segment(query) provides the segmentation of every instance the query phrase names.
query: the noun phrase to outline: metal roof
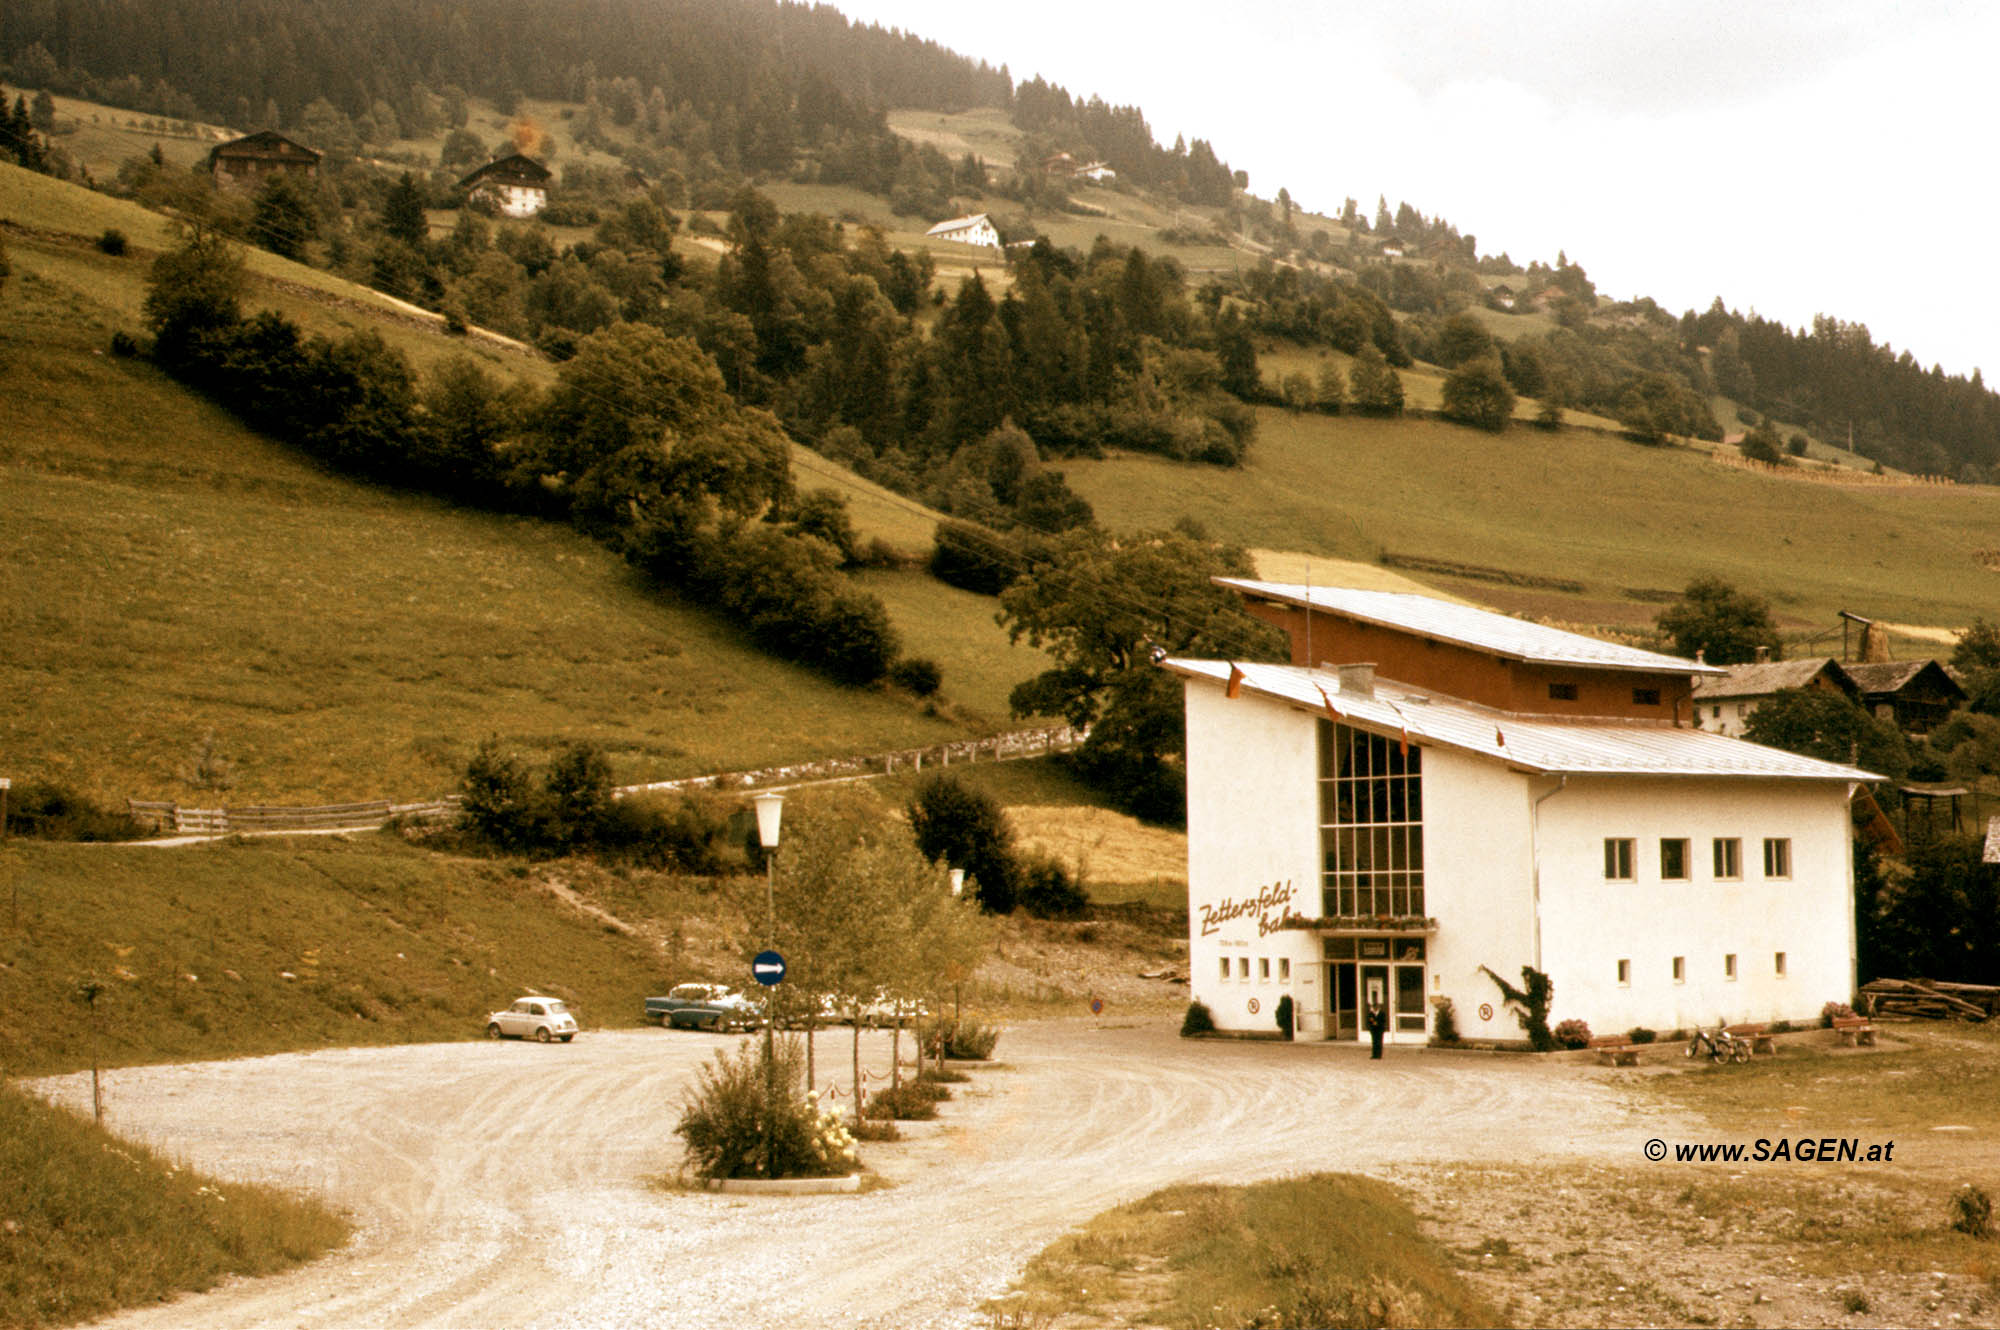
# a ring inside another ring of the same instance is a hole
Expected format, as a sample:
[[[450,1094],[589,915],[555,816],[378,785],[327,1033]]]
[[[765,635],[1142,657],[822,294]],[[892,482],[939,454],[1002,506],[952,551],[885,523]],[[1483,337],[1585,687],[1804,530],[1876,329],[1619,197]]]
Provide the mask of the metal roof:
[[[1686,675],[1720,675],[1726,670],[1678,657],[1620,645],[1473,607],[1415,594],[1277,583],[1218,577],[1215,583],[1250,596],[1275,600],[1440,641],[1462,645],[1492,655],[1538,664]]]
[[[1579,775],[1683,776],[1858,781],[1877,781],[1884,777],[1855,767],[1831,763],[1697,729],[1650,725],[1526,718],[1377,678],[1372,690],[1342,691],[1338,672],[1296,666],[1169,658],[1162,665],[1183,676],[1227,684],[1233,670],[1241,670],[1244,688],[1324,715],[1329,707],[1340,720],[1388,735],[1407,734],[1412,742],[1444,746],[1486,756],[1535,773]]]

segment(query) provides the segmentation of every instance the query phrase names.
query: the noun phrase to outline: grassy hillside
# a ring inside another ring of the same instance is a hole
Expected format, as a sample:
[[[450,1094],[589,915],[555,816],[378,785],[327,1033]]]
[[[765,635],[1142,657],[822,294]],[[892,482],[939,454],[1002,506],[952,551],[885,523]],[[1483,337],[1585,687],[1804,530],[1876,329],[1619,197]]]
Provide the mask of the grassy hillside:
[[[388,835],[229,842],[179,850],[12,842],[0,856],[0,905],[9,921],[0,936],[0,1071],[10,1077],[88,1068],[94,1051],[105,1065],[272,1052],[323,1045],[380,1044],[480,1036],[484,1013],[530,990],[573,1001],[586,1027],[636,1024],[644,996],[682,975],[669,972],[677,962],[643,939],[614,931],[550,893],[551,879],[596,891],[626,910],[688,919],[681,964],[711,963],[715,904],[675,879],[640,873],[620,879],[579,864],[530,868],[512,862],[456,859],[411,848]],[[79,984],[102,982],[94,1030]]]
[[[1590,432],[1517,429],[1498,436],[1429,419],[1383,421],[1265,411],[1246,466],[1232,472],[1136,457],[1066,463],[1069,480],[1113,526],[1157,526],[1190,514],[1218,535],[1258,547],[1299,550],[1376,563],[1387,553],[1478,565],[1521,578],[1579,581],[1582,593],[1563,593],[1483,579],[1445,581],[1475,599],[1585,624],[1649,625],[1661,593],[1676,592],[1697,575],[1716,574],[1768,597],[1793,635],[1836,631],[1838,609],[1911,624],[1958,626],[1990,613],[2000,579],[1991,569],[2000,492],[1988,487],[1843,487],[1723,468],[1694,450],[1648,448]]]
[[[0,1176],[7,1179],[6,1241],[0,1244],[0,1327],[33,1327],[71,1324],[125,1307],[159,1302],[182,1292],[210,1288],[228,1275],[262,1276],[321,1255],[345,1242],[352,1226],[315,1200],[260,1186],[220,1182],[183,1168],[136,1143],[121,1140],[86,1120],[8,1087],[0,1087]]]
[[[105,256],[80,238],[117,224],[137,241],[157,219],[137,208],[0,166],[0,212],[40,228],[9,237],[14,274],[0,300],[0,539],[1,583],[0,766],[14,777],[60,776],[102,796],[281,802],[420,796],[448,789],[471,746],[492,733],[534,750],[579,737],[605,744],[621,777],[640,779],[928,743],[1005,722],[1005,692],[1037,667],[1038,653],[1008,648],[986,602],[951,592],[916,572],[873,577],[913,652],[944,666],[949,720],[886,693],[842,688],[753,650],[723,621],[644,586],[616,558],[561,526],[464,510],[335,477],[241,426],[143,364],[104,353],[111,331],[137,327],[147,255]],[[801,482],[853,492],[857,527],[913,554],[928,545],[928,518],[820,459],[802,456]],[[317,273],[340,292],[338,305],[301,297],[286,310],[311,329],[380,326],[423,359],[465,347],[413,319],[377,322],[365,297]],[[234,768],[231,790],[196,790],[180,777],[209,734]],[[503,370],[545,362],[489,348]],[[254,270],[309,271],[255,255]],[[258,281],[249,302],[262,305],[274,288]]]

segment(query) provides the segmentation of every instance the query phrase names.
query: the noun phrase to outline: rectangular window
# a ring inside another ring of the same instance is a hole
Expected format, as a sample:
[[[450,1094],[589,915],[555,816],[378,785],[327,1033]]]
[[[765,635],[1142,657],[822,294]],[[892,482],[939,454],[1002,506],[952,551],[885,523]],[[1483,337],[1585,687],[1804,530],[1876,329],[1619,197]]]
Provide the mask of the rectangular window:
[[[1782,978],[1786,976],[1787,970],[1787,957],[1785,952],[1780,951],[1774,954],[1774,971],[1776,976]]]
[[[1323,914],[1333,917],[1393,916],[1418,918],[1425,913],[1421,750],[1395,738],[1377,735],[1322,719],[1318,725]]]
[[[1684,838],[1663,838],[1660,843],[1660,874],[1663,881],[1687,880],[1690,876],[1689,861],[1690,842]]]
[[[1604,875],[1607,881],[1629,881],[1634,879],[1634,862],[1635,840],[1627,838],[1607,838],[1604,842]]]
[[[1291,974],[1290,958],[1279,958],[1279,979],[1282,981],[1289,981]]]
[[[1578,686],[1573,683],[1552,683],[1548,685],[1549,700],[1562,701],[1576,701],[1578,697]]]
[[[1724,963],[1724,978],[1728,981],[1735,981],[1737,977],[1737,957],[1735,953],[1725,954]]]
[[[1656,688],[1638,688],[1633,690],[1633,701],[1635,705],[1650,706],[1658,706],[1661,702],[1661,691]]]
[[[1242,980],[1248,980],[1250,976],[1250,959],[1246,956],[1237,958],[1237,977]]]
[[[1789,838],[1766,838],[1763,842],[1764,876],[1768,878],[1789,878],[1791,874],[1791,843]]]
[[[1231,963],[1229,957],[1225,956],[1220,958],[1219,962],[1220,972],[1220,978],[1227,981],[1231,976]]]
[[[1672,979],[1676,984],[1685,982],[1685,957],[1677,956],[1672,958]]]
[[[1711,711],[1712,719],[1721,719],[1722,709],[1720,705],[1713,705]]]
[[[1258,976],[1261,981],[1268,981],[1270,977],[1270,962],[1268,957],[1259,957],[1258,962]]]
[[[1630,986],[1631,964],[1629,959],[1620,959],[1616,962],[1617,974],[1617,981],[1620,986]]]
[[[1718,838],[1713,841],[1713,876],[1718,880],[1734,880],[1741,878],[1741,841],[1737,838]]]

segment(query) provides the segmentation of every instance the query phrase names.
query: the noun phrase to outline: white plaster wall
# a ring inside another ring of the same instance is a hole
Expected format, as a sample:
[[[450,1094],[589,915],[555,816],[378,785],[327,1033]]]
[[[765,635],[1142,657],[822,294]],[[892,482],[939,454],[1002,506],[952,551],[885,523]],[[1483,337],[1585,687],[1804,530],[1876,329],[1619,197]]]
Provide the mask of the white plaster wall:
[[[1217,683],[1188,679],[1186,686],[1191,997],[1208,1005],[1220,1029],[1274,1032],[1277,999],[1290,994],[1300,1015],[1300,1038],[1322,1037],[1318,1017],[1325,1005],[1317,936],[1293,930],[1260,933],[1260,922],[1275,922],[1288,908],[1305,916],[1319,914],[1316,733],[1314,716],[1249,692],[1230,700]],[[1204,920],[1204,909],[1249,902],[1254,906],[1232,918]],[[1281,960],[1290,960],[1290,981],[1280,980]],[[1220,961],[1230,961],[1230,978],[1221,978]],[[1270,978],[1262,978],[1260,961],[1269,961]],[[1248,961],[1249,978],[1237,977],[1243,961]]]
[[[1554,986],[1552,1021],[1581,1017],[1601,1036],[1641,1025],[1663,1032],[1718,1021],[1815,1020],[1823,1002],[1849,999],[1854,984],[1850,839],[1846,787],[1838,783],[1703,779],[1578,778],[1543,804],[1540,822],[1543,955]],[[1605,881],[1603,841],[1609,836],[1634,839],[1634,882]],[[1661,881],[1659,841],[1667,837],[1689,839],[1689,880]],[[1742,878],[1716,881],[1710,843],[1717,837],[1740,838]],[[1771,836],[1791,839],[1792,877],[1768,881],[1763,874],[1763,840]],[[1616,961],[1630,960],[1630,984],[1617,983]],[[1737,979],[1724,978],[1724,956],[1737,955]],[[1673,957],[1685,957],[1685,981],[1672,980]],[[1786,953],[1786,975],[1775,974],[1774,953]]]
[[[1534,864],[1530,817],[1533,796],[1554,782],[1534,782],[1501,763],[1448,749],[1426,748],[1422,755],[1427,913],[1440,922],[1429,948],[1431,995],[1451,997],[1459,1033],[1466,1038],[1518,1039],[1524,1036],[1516,1019],[1503,1007],[1501,991],[1479,968],[1486,965],[1519,988],[1521,966],[1535,963],[1533,878]],[[1491,1007],[1491,1017],[1480,1018],[1481,1004]]]

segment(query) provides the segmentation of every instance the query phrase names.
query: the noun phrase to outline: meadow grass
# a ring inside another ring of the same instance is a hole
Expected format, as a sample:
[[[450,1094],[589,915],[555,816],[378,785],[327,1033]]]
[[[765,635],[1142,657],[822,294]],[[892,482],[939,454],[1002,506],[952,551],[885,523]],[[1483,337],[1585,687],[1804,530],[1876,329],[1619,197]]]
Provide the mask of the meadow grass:
[[[1585,431],[1515,429],[1498,436],[1432,419],[1378,420],[1293,414],[1265,408],[1245,466],[1230,471],[1142,456],[1065,463],[1070,482],[1113,528],[1163,527],[1184,514],[1202,521],[1211,534],[1252,545],[1376,562],[1385,552],[1435,557],[1585,584],[1581,596],[1540,595],[1534,609],[1575,623],[1649,623],[1657,607],[1631,592],[1676,592],[1695,576],[1716,575],[1769,599],[1785,628],[1837,631],[1835,613],[1844,608],[1903,622],[1955,626],[1987,613],[2000,583],[1975,555],[1997,544],[1990,534],[2000,515],[2000,492],[1990,487],[1876,488],[1811,484],[1719,467],[1693,450],[1650,448]]]
[[[633,870],[620,875],[581,860],[531,866],[516,860],[458,858],[411,847],[391,834],[238,840],[180,849],[11,842],[0,853],[0,1011],[0,1073],[16,1077],[158,1061],[264,1054],[311,1047],[477,1038],[486,1014],[528,991],[570,1000],[585,1027],[636,1025],[647,995],[718,963],[716,919],[728,911],[707,882]],[[679,958],[559,901],[546,886],[553,878],[623,917],[683,921]],[[104,985],[94,1003],[85,1002],[81,985]]]
[[[1666,1077],[1639,1078],[1639,1082],[1663,1099],[1698,1112],[1725,1131],[1767,1135],[1859,1135],[1902,1138],[1912,1143],[1906,1154],[1911,1166],[1949,1165],[1957,1153],[1949,1134],[1932,1134],[1938,1126],[1970,1127],[1978,1140],[1991,1139],[2000,1129],[2000,1031],[1986,1025],[1914,1023],[1882,1026],[1881,1043],[1876,1051],[1839,1052],[1829,1032],[1802,1049],[1786,1043],[1776,1058],[1756,1058],[1746,1065]]]
[[[180,1167],[137,1144],[120,1140],[88,1121],[6,1086],[0,1086],[0,1177],[7,1180],[0,1211],[6,1222],[0,1241],[0,1327],[35,1327],[65,1325],[212,1286],[228,1275],[265,1275],[317,1257],[345,1243],[351,1230],[348,1220],[310,1199],[267,1187],[216,1181]]]
[[[1416,1217],[1392,1188],[1372,1180],[1344,1174],[1316,1174],[1234,1187],[1179,1184],[1099,1215],[1034,1256],[1010,1292],[981,1306],[993,1326],[1037,1325],[1054,1316],[1182,1328],[1217,1326],[1491,1326],[1503,1324],[1496,1310],[1463,1283],[1442,1251],[1418,1232]]]

